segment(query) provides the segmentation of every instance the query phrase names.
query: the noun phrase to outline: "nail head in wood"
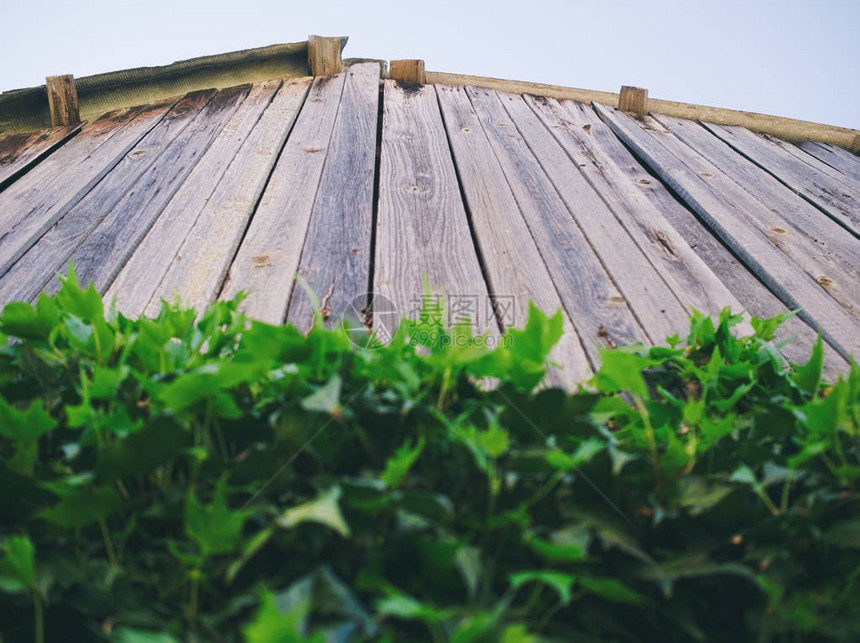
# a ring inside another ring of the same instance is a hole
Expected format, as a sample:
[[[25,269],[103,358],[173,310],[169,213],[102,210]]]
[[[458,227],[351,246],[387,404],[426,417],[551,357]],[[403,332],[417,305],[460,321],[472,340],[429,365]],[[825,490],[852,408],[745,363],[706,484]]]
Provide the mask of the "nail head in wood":
[[[52,127],[63,126],[80,123],[80,115],[77,91],[73,75],[61,75],[46,77],[46,87]]]
[[[645,114],[648,110],[648,90],[643,88],[628,86],[622,86],[619,96],[619,103],[618,108],[623,111],[639,114]]]
[[[409,83],[426,84],[425,64],[423,60],[411,59],[406,60],[394,60],[390,61],[390,65],[389,78],[404,83]]]
[[[341,54],[345,39],[341,37],[326,37],[311,35],[308,39],[308,59],[310,74],[314,76],[329,76],[344,71]]]

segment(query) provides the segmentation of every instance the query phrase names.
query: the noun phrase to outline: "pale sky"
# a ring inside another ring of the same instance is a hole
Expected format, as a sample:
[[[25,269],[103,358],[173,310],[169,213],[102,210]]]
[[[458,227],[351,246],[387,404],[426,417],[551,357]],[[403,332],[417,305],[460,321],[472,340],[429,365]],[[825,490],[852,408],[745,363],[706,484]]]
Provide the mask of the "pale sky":
[[[450,0],[418,2],[383,0],[313,2],[249,0],[194,2],[165,1],[79,0],[75,2],[2,0],[3,33],[0,91],[43,84],[45,76],[68,73],[81,76],[142,66],[167,64],[180,59],[307,39],[309,34],[350,36],[344,57],[423,58],[430,70],[557,84],[594,90],[617,91],[622,84],[647,87],[651,97],[773,114],[860,129],[860,0],[717,0],[705,3],[667,0],[599,2],[528,0],[523,2]]]

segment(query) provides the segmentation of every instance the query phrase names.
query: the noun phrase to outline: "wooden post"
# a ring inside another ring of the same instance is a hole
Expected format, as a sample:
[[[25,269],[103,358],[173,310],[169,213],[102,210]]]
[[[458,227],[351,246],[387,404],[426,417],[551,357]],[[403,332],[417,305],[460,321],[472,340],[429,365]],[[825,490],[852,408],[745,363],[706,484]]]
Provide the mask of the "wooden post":
[[[407,60],[394,60],[390,61],[389,79],[406,83],[426,84],[425,64],[423,60],[411,59]]]
[[[76,124],[80,122],[80,117],[78,97],[73,75],[63,75],[59,76],[50,76],[46,78],[46,86],[52,127]]]
[[[622,86],[620,91],[618,108],[622,111],[645,115],[648,111],[648,89],[629,86]]]
[[[341,53],[344,39],[340,37],[326,37],[311,35],[308,39],[308,62],[311,76],[328,76],[342,72],[343,68]]]
[[[856,134],[850,146],[849,151],[857,155],[860,155],[860,134]]]

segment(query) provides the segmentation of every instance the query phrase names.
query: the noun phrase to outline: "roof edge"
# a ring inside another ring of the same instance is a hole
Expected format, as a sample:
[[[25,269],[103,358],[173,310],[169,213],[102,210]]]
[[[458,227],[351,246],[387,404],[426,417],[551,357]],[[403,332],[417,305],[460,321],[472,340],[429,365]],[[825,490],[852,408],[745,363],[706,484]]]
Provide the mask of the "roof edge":
[[[856,154],[860,152],[860,130],[752,112],[648,98],[648,112],[717,124],[742,126],[753,131],[772,135],[792,142],[813,141],[832,144],[848,149]],[[426,83],[465,86],[477,86],[508,93],[537,95],[562,100],[567,99],[587,103],[600,103],[618,108],[619,93],[590,90],[546,84],[440,72],[426,71]]]

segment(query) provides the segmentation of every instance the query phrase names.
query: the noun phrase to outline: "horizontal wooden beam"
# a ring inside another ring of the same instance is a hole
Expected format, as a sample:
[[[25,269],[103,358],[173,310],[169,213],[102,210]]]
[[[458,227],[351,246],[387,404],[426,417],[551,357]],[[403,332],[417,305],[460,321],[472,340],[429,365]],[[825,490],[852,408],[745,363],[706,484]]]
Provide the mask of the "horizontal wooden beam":
[[[344,68],[341,55],[345,39],[341,37],[327,37],[312,35],[308,37],[308,62],[311,76],[328,76],[342,72]]]
[[[394,60],[390,61],[390,70],[388,75],[390,79],[406,83],[426,84],[425,64],[423,60],[413,59],[407,60]]]
[[[763,114],[648,98],[648,111],[655,113],[725,125],[736,125],[794,142],[811,141],[833,144],[850,150],[856,138],[860,134],[858,130]],[[431,71],[426,71],[426,83],[462,86],[473,86],[484,87],[507,93],[530,94],[563,100],[568,99],[586,103],[599,103],[617,108],[620,94],[553,85]]]
[[[46,86],[51,122],[52,127],[73,125],[81,122],[77,91],[73,75],[61,75],[46,77]]]

